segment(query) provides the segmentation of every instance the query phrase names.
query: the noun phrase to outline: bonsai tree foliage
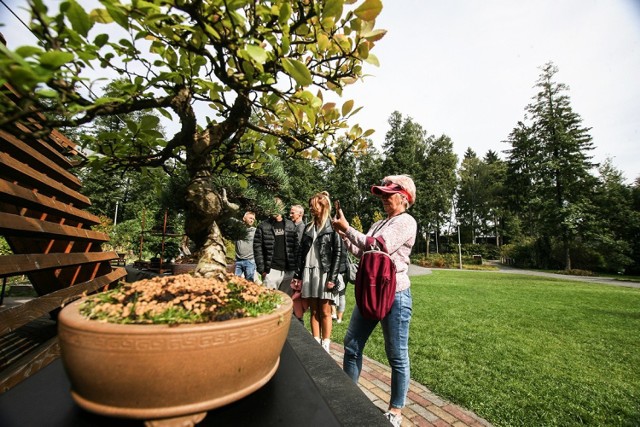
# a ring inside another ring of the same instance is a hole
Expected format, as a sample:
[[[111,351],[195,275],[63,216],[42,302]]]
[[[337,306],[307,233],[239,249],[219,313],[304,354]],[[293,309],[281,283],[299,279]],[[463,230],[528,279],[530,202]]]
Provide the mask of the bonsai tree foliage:
[[[6,127],[39,111],[49,117],[47,127],[90,126],[97,118],[123,115],[126,126],[108,132],[85,132],[83,145],[98,154],[91,159],[95,166],[136,169],[184,163],[190,181],[184,196],[186,208],[185,231],[197,247],[200,260],[198,271],[201,276],[225,268],[225,248],[218,224],[233,215],[233,205],[211,178],[223,174],[234,174],[245,184],[250,176],[259,176],[268,156],[279,151],[310,157],[339,155],[337,139],[346,138],[349,150],[363,150],[371,132],[346,122],[358,111],[352,99],[337,103],[323,97],[334,92],[337,101],[344,87],[361,79],[363,61],[378,64],[371,50],[386,31],[373,28],[383,5],[379,0],[134,0],[127,4],[117,0],[100,0],[98,7],[88,11],[75,0],[60,1],[58,13],[52,15],[42,0],[30,0],[31,28],[40,41],[38,46],[24,46],[11,50],[0,43],[0,83],[7,83],[13,92],[4,95],[19,98],[17,110],[8,102],[0,102],[0,127]],[[109,83],[109,95],[95,95],[94,90]],[[170,123],[162,123],[168,138],[158,131],[161,121],[157,112]],[[126,115],[135,112],[146,113],[132,121]]]

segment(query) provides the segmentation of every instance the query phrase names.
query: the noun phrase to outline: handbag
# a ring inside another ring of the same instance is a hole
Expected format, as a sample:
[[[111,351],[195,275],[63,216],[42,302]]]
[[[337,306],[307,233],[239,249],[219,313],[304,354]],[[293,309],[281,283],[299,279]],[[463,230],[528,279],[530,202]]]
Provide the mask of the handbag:
[[[351,257],[350,253],[347,257],[347,270],[345,276],[346,282],[350,283],[355,284],[356,279],[358,270],[358,263],[354,262],[351,258]]]

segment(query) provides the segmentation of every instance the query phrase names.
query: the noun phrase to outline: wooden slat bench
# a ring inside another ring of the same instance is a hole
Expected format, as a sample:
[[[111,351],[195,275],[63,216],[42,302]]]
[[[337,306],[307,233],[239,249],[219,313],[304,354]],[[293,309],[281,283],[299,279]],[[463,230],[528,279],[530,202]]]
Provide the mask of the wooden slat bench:
[[[108,241],[108,235],[90,228],[100,223],[99,218],[85,210],[91,204],[89,199],[80,192],[81,182],[70,170],[74,164],[73,156],[78,154],[74,143],[56,130],[47,132],[37,120],[31,119],[24,122],[17,122],[0,129],[0,236],[5,238],[13,254],[0,256],[0,280],[26,275],[38,296],[21,304],[0,307],[0,393],[5,392],[58,357],[56,314],[64,303],[82,295],[111,286],[126,275],[125,268],[113,268],[111,262],[119,260],[116,252],[102,252],[101,244]],[[16,102],[15,94],[9,87],[0,88],[0,102]]]

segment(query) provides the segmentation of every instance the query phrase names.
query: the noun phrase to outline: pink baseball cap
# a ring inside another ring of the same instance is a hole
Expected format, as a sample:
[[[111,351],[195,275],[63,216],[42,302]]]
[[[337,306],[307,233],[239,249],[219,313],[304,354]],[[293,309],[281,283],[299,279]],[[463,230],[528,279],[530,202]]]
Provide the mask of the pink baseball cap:
[[[403,194],[412,205],[413,201],[410,193],[400,186],[400,185],[390,182],[384,185],[374,186],[371,187],[371,193],[375,195],[380,196],[384,194],[388,194],[390,195],[398,193]]]

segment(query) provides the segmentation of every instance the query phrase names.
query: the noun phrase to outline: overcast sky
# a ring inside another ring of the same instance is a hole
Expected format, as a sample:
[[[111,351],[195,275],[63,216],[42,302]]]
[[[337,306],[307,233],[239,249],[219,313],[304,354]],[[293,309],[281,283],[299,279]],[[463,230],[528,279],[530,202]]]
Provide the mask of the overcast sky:
[[[510,147],[504,142],[519,120],[523,120],[525,107],[537,92],[534,86],[541,72],[539,68],[550,60],[560,69],[555,80],[568,85],[572,108],[582,117],[584,127],[590,127],[595,146],[594,161],[601,162],[608,156],[630,182],[640,175],[640,0],[387,0],[375,26],[389,30],[373,51],[380,60],[380,67],[367,66],[366,71],[372,76],[346,92],[364,109],[358,114],[362,127],[376,129],[373,139],[378,144],[382,143],[389,128],[387,121],[394,110],[412,118],[430,134],[451,136],[459,158],[470,146],[481,158],[490,149],[500,153]]]
[[[582,117],[584,127],[590,127],[595,146],[594,161],[601,162],[609,156],[630,182],[640,176],[640,0],[383,0],[384,7],[376,25],[389,31],[372,52],[379,58],[380,67],[366,66],[365,70],[370,76],[348,89],[344,96],[365,108],[355,117],[364,129],[373,128],[377,131],[372,137],[377,146],[381,144],[389,127],[387,123],[390,114],[396,110],[412,118],[430,134],[451,136],[459,158],[469,146],[482,158],[490,148],[500,154],[509,147],[504,141],[520,119],[524,119],[524,109],[537,92],[534,86],[544,64],[551,61],[560,69],[555,81],[568,85],[572,108]],[[0,22],[7,26],[0,28],[12,48],[30,42],[16,19],[0,4]],[[26,14],[19,9],[27,3],[23,0],[3,0],[26,20]]]

